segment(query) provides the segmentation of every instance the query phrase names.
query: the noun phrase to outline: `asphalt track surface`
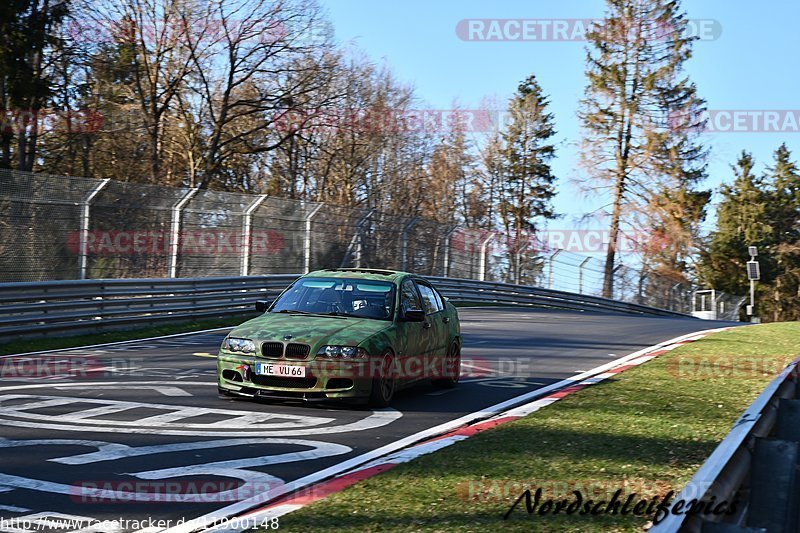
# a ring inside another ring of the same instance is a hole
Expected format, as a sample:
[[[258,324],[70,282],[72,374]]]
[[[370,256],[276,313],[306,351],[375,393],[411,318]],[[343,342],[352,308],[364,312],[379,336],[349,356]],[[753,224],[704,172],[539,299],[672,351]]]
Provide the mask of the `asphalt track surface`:
[[[456,389],[438,389],[425,383],[399,393],[391,409],[381,410],[325,404],[309,405],[220,398],[217,393],[214,356],[226,332],[203,333],[95,348],[67,350],[28,356],[2,356],[0,367],[0,531],[23,533],[19,521],[74,517],[102,521],[129,520],[116,531],[155,532],[235,504],[278,485],[298,479],[397,440],[593,368],[643,348],[680,335],[732,324],[698,320],[577,312],[486,308],[460,310],[464,340],[462,382]]]

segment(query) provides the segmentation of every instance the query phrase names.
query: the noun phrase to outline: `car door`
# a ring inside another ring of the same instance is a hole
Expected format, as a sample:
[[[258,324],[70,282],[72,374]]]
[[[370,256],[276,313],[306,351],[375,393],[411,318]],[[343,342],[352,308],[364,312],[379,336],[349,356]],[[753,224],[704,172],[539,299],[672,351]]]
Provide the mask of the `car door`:
[[[400,287],[399,308],[399,316],[397,321],[398,335],[397,354],[400,382],[406,384],[422,378],[423,368],[421,354],[430,336],[430,329],[425,322],[411,322],[402,320],[405,310],[424,310],[422,302],[417,287],[410,278],[403,281]]]
[[[434,373],[433,369],[439,369],[446,354],[448,326],[442,301],[438,297],[432,287],[426,282],[422,280],[415,280],[420,293],[423,307],[426,313],[426,322],[422,324],[426,331],[424,355],[427,359],[422,361],[426,369],[430,369],[425,373],[430,374]],[[427,377],[437,377],[432,375]]]

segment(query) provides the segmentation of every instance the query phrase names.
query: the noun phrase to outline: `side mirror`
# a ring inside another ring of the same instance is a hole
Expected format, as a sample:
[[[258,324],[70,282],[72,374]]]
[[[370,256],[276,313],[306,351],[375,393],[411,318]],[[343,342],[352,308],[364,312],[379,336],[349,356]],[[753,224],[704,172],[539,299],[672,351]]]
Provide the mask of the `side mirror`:
[[[265,300],[260,300],[255,302],[255,308],[257,312],[263,313],[267,311],[270,302]]]
[[[413,309],[406,309],[403,314],[404,320],[410,322],[424,322],[425,318],[425,313],[423,310]]]

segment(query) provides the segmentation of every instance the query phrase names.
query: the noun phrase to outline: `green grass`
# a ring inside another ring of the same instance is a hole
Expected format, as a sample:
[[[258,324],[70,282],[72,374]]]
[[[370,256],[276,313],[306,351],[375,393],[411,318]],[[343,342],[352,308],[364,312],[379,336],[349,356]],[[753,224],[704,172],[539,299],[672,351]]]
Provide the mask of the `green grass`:
[[[775,375],[759,371],[733,377],[706,372],[678,374],[679,362],[723,354],[746,370],[754,359],[767,358],[770,367],[782,366],[797,356],[800,323],[779,323],[734,329],[682,347],[606,381],[572,395],[525,418],[488,431],[357,484],[326,499],[280,518],[281,531],[480,531],[497,529],[516,531],[641,531],[649,519],[629,516],[528,516],[522,503],[507,522],[501,519],[525,487],[552,489],[546,494],[567,495],[566,482],[573,488],[600,487],[608,487],[608,496],[626,483],[642,496],[650,497],[681,489],[730,429],[733,423]],[[728,375],[730,367],[721,369]]]
[[[140,339],[210,329],[235,326],[252,317],[246,315],[241,315],[236,317],[202,320],[178,324],[172,324],[129,330],[120,330],[76,336],[60,336],[56,333],[46,337],[37,337],[0,344],[0,355],[15,354],[36,351],[53,350],[130,340]]]

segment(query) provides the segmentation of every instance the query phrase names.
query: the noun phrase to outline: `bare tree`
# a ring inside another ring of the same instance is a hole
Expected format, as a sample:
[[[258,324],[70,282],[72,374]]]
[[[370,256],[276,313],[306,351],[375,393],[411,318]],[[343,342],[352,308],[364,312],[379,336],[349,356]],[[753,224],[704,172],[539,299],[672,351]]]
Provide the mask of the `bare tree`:
[[[187,47],[192,67],[191,94],[187,101],[204,121],[202,133],[206,138],[198,185],[204,188],[223,174],[227,164],[238,157],[266,153],[274,150],[293,137],[293,131],[277,131],[276,124],[283,115],[302,105],[311,93],[321,90],[328,81],[320,72],[331,71],[335,61],[324,23],[315,4],[305,0],[247,0],[236,2],[229,0],[214,0],[205,4],[205,10],[191,17],[184,15],[184,25],[203,29],[188,34]]]
[[[605,265],[603,295],[613,297],[614,273],[618,240],[622,226],[628,215],[649,202],[664,184],[675,177],[664,170],[670,146],[676,146],[662,134],[669,128],[669,113],[675,109],[669,104],[678,90],[683,91],[691,86],[680,77],[683,65],[690,56],[692,38],[685,32],[687,21],[677,0],[606,0],[607,13],[603,21],[588,33],[587,70],[588,83],[579,113],[584,132],[581,156],[583,165],[589,175],[588,182],[591,189],[609,191],[611,196],[610,233]],[[686,171],[692,162],[681,156],[677,166]],[[700,157],[690,146],[685,157]]]

